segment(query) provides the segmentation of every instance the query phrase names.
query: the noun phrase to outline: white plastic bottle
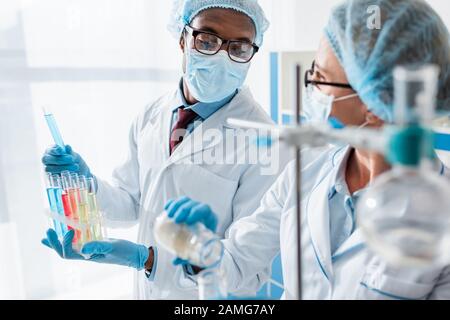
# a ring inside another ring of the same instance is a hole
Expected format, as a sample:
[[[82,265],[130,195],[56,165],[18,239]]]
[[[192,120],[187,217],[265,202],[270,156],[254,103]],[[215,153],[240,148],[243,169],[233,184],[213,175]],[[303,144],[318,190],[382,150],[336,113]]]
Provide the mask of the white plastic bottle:
[[[155,220],[154,231],[154,235],[156,240],[160,246],[182,259],[187,260],[194,265],[203,268],[209,268],[217,265],[220,261],[224,252],[224,248],[220,238],[215,234],[200,223],[189,226],[185,224],[176,224],[173,220],[169,218],[165,211]]]

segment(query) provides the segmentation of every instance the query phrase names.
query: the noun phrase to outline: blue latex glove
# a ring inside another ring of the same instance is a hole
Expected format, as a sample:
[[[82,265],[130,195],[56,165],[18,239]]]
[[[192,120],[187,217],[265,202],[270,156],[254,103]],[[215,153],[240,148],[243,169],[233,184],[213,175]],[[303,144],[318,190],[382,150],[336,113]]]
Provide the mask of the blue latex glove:
[[[119,240],[111,239],[107,241],[95,241],[86,243],[81,249],[81,251],[81,255],[72,249],[72,242],[75,231],[71,230],[64,236],[62,245],[59,241],[56,232],[51,229],[47,231],[47,238],[42,239],[42,243],[48,247],[54,249],[62,258],[72,260],[82,260],[91,261],[99,263],[119,265],[135,268],[142,271],[149,256],[149,249],[145,246],[136,244],[125,240]],[[90,256],[90,258],[84,258],[82,255]]]
[[[217,227],[218,221],[217,216],[211,209],[208,205],[204,204],[194,201],[187,197],[182,197],[177,200],[169,200],[165,206],[165,210],[170,218],[174,219],[175,223],[179,224],[183,224],[192,225],[198,223],[204,224],[206,228],[210,229],[211,231],[215,232]],[[189,261],[183,260],[177,257],[173,262],[174,265],[185,265],[189,264]]]
[[[211,209],[208,205],[194,201],[187,197],[182,197],[177,200],[169,200],[165,206],[165,210],[170,218],[174,219],[175,223],[179,224],[183,224],[192,225],[198,223],[204,224],[206,228],[210,229],[211,231],[215,232],[217,227],[218,221],[217,216]]]
[[[149,256],[149,250],[146,246],[133,243],[129,241],[123,240],[110,239],[107,241],[95,241],[86,243],[81,249],[81,253],[87,255],[92,255],[91,260],[100,263],[119,265],[130,267],[140,270],[144,269],[144,268]]]
[[[83,256],[73,250],[72,246],[72,242],[74,235],[74,230],[69,230],[65,235],[63,239],[63,244],[59,241],[57,233],[52,229],[47,230],[47,237],[41,240],[42,244],[43,244],[51,249],[55,250],[61,258],[71,260],[86,260]]]
[[[87,177],[92,177],[92,175],[89,168],[81,156],[73,151],[70,145],[66,145],[64,149],[56,145],[48,149],[47,149],[42,158],[42,162],[45,166],[45,171],[55,174],[59,174],[63,171],[67,171],[74,172]]]

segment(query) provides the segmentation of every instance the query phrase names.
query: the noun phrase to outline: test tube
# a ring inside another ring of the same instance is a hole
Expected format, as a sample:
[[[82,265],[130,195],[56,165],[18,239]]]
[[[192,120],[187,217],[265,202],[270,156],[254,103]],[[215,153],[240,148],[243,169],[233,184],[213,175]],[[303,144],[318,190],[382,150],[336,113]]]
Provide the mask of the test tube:
[[[58,214],[58,208],[55,189],[56,189],[54,185],[53,184],[52,174],[51,173],[47,173],[46,180],[46,188],[48,200],[50,207],[51,212],[55,214]],[[62,238],[64,234],[63,231],[61,223],[56,220],[52,219],[53,221],[54,228],[59,238]]]
[[[70,180],[71,188],[69,193],[69,197],[71,201],[72,207],[74,210],[74,214],[76,215],[76,219],[78,223],[84,224],[86,220],[86,216],[84,211],[83,211],[86,207],[82,202],[80,191],[80,183],[78,174],[74,173],[70,173]],[[86,233],[81,230],[77,230],[78,239],[78,243],[80,246],[86,242]]]
[[[61,216],[65,216],[65,212],[63,203],[62,198],[63,191],[62,186],[61,180],[59,176],[55,174],[52,174],[50,180],[51,178],[51,184],[53,188],[54,194],[55,196],[57,213]],[[64,235],[67,233],[68,229],[67,225],[63,223],[61,223],[61,227],[62,235]]]
[[[81,175],[73,179],[77,179],[79,190],[79,211],[80,221],[84,224],[86,228],[82,232],[82,242],[85,243],[93,240],[92,237],[91,224],[89,211],[88,194],[88,183],[86,177]]]
[[[65,147],[61,134],[55,120],[53,113],[47,108],[43,107],[43,113],[52,136],[56,145],[57,145],[64,149]]]
[[[68,218],[77,222],[78,222],[79,218],[78,211],[78,191],[76,187],[76,184],[72,177],[70,171],[64,171],[60,173],[63,186],[63,194],[62,196],[65,213]],[[78,244],[81,239],[81,230],[74,230],[75,234],[73,240],[73,244]]]
[[[98,210],[96,195],[96,180],[92,177],[87,179],[88,193],[89,213],[92,224],[93,224],[93,228],[92,228],[94,240],[103,240],[104,236],[102,226],[100,214]]]

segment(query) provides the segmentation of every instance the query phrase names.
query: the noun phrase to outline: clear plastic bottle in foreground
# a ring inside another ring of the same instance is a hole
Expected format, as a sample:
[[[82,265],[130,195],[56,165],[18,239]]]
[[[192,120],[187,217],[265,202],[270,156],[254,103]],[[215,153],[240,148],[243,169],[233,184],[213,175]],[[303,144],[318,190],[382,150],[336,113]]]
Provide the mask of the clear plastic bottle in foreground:
[[[360,224],[364,231],[369,245],[391,264],[398,266],[416,266],[423,267],[444,265],[449,262],[450,198],[450,185],[436,173],[425,169],[413,169],[405,167],[397,167],[376,181],[358,203],[359,219]]]
[[[203,268],[209,268],[218,264],[223,256],[224,248],[222,243],[219,237],[200,223],[189,226],[185,224],[176,224],[173,220],[168,217],[165,211],[156,220],[154,226],[154,235],[156,240],[160,246],[182,259],[187,260],[194,265]]]
[[[450,185],[447,179],[441,175],[434,165],[436,160],[433,148],[433,136],[430,129],[431,121],[434,117],[435,102],[439,70],[433,66],[425,66],[418,69],[397,68],[394,73],[395,83],[395,126],[390,128],[390,140],[387,158],[393,166],[391,170],[378,177],[358,202],[356,210],[358,223],[365,235],[368,245],[389,264],[401,267],[418,267],[423,268],[440,267],[449,263],[450,237]]]
[[[224,275],[222,270],[218,268],[212,268],[203,270],[199,273],[197,281],[199,290],[199,300],[224,300],[228,297],[227,290],[226,279]]]

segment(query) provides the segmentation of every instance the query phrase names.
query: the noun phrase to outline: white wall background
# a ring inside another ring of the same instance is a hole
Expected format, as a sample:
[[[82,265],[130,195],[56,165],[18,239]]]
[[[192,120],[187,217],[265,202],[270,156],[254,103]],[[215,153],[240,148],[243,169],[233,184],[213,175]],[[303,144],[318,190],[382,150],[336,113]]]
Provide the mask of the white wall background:
[[[128,128],[134,116],[148,103],[169,90],[174,90],[180,75],[181,54],[176,42],[165,29],[172,1],[166,0],[9,0],[0,2],[0,244],[0,298],[131,298],[131,272],[125,268],[63,261],[40,244],[48,223],[43,214],[46,202],[40,157],[51,141],[40,111],[41,106],[51,106],[59,122],[64,139],[86,159],[95,174],[107,178],[125,154]],[[272,23],[262,51],[255,59],[247,82],[262,105],[269,111],[269,83],[268,52],[283,50],[314,50],[331,9],[339,0],[260,0]],[[448,0],[429,0],[446,22],[450,26],[450,4]],[[136,228],[111,231],[110,236],[134,240]]]

